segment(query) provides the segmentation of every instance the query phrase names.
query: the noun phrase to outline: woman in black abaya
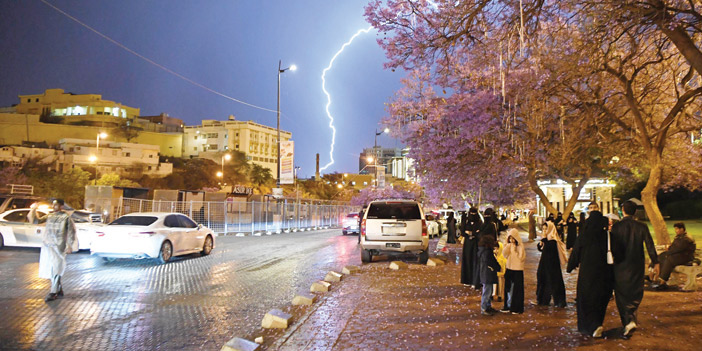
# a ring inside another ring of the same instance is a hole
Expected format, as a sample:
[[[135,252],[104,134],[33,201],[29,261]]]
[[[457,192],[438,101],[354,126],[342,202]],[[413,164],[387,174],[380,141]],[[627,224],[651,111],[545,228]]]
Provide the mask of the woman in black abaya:
[[[591,211],[589,217],[586,221],[583,232],[579,234],[569,260],[567,269],[569,273],[579,266],[576,301],[578,322],[578,329],[582,334],[595,337],[602,337],[602,325],[605,317],[607,306],[612,295],[613,285],[613,276],[612,265],[607,263],[607,249],[609,220],[598,211]]]
[[[478,248],[478,231],[482,225],[482,221],[476,208],[470,208],[467,215],[464,214],[461,223],[461,228],[460,233],[464,238],[461,266],[461,283],[465,285],[473,285],[475,288],[479,283],[476,284],[478,277],[476,277],[478,262],[477,254]]]
[[[567,229],[566,244],[566,248],[569,249],[573,248],[577,237],[578,222],[573,212],[571,212],[567,219],[566,223]]]
[[[453,212],[449,212],[447,220],[447,231],[448,229],[447,242],[449,244],[455,244],[456,242],[456,220]]]
[[[561,266],[562,261],[565,261],[564,252],[559,252],[559,244],[560,240],[553,222],[548,221],[546,230],[541,241],[537,245],[538,250],[542,252],[537,271],[537,287],[536,292],[538,305],[549,305],[552,298],[556,307],[566,307],[566,302],[565,287],[562,275]]]

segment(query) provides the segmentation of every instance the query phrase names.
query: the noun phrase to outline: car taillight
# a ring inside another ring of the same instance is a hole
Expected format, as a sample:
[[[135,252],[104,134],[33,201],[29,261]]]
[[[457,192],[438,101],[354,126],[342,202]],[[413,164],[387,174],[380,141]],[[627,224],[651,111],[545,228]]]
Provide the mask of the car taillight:
[[[101,237],[106,235],[105,234],[104,232],[103,232],[96,232],[97,236]]]
[[[143,232],[139,232],[139,234],[157,234],[153,231],[141,231]]]
[[[361,236],[365,236],[366,234],[366,221],[364,218],[361,223]]]
[[[427,236],[427,225],[426,220],[422,220],[422,235],[423,237]]]

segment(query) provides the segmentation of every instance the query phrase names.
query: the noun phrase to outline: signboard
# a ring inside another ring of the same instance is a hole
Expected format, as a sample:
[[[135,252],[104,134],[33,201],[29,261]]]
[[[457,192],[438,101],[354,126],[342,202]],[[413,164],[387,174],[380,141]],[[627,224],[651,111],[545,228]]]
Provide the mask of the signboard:
[[[241,185],[236,185],[232,187],[232,189],[231,193],[235,195],[244,195],[248,196],[253,194],[253,189],[252,187],[248,187]]]
[[[384,188],[385,186],[385,166],[377,166],[376,169],[376,174],[377,184],[378,188]]]
[[[275,199],[283,197],[283,189],[281,188],[272,188],[272,195]]]
[[[592,188],[582,188],[580,192],[578,197],[578,201],[592,201]]]
[[[280,184],[294,184],[294,141],[281,141],[280,170]]]

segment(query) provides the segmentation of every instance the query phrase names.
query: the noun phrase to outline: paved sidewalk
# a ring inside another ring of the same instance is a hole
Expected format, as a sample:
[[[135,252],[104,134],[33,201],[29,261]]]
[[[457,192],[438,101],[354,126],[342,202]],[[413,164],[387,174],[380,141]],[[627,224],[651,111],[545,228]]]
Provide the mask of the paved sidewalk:
[[[499,314],[492,316],[480,316],[479,291],[459,284],[460,265],[456,264],[455,255],[460,255],[460,245],[451,245],[447,266],[431,267],[420,265],[410,257],[399,258],[409,263],[409,270],[394,271],[387,268],[391,259],[375,258],[373,263],[363,265],[360,273],[345,277],[342,282],[333,284],[331,291],[321,296],[317,302],[296,315],[292,325],[286,331],[267,334],[263,349],[274,350],[417,350],[518,349],[586,349],[605,350],[614,349],[681,350],[699,349],[699,339],[702,335],[702,293],[646,291],[642,305],[639,310],[639,328],[630,340],[621,339],[621,326],[614,301],[610,303],[605,323],[606,339],[594,339],[581,336],[577,331],[574,302],[577,273],[563,275],[566,283],[568,307],[564,309],[548,306],[535,306],[536,270],[540,254],[536,249],[536,242],[529,243],[525,241],[527,252],[527,262],[525,270],[525,313],[521,315]],[[493,308],[502,308],[502,302],[493,302]]]

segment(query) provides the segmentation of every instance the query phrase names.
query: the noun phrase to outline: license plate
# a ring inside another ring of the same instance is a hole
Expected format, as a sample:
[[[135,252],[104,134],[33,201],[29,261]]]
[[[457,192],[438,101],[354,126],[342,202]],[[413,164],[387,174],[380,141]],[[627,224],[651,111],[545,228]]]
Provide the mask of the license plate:
[[[401,247],[400,243],[386,243],[386,247],[393,248],[399,248]]]

